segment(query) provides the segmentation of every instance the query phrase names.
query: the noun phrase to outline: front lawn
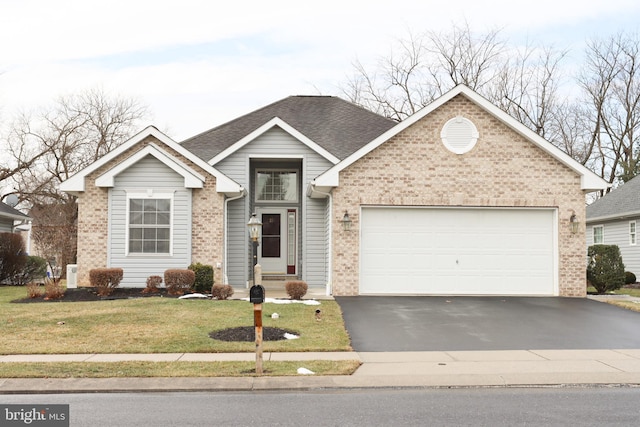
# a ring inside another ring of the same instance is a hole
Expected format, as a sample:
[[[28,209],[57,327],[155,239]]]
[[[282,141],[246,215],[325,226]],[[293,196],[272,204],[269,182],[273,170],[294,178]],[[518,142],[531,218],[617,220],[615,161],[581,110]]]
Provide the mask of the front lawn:
[[[227,342],[210,339],[209,333],[217,330],[242,326],[252,326],[254,321],[253,304],[245,301],[187,300],[157,297],[89,302],[50,302],[19,304],[10,302],[27,296],[25,287],[0,286],[0,324],[3,328],[0,343],[0,354],[61,354],[84,353],[158,353],[255,352],[255,342]],[[340,308],[336,302],[322,300],[320,306],[297,304],[263,304],[263,326],[281,328],[298,332],[300,339],[263,342],[263,352],[350,351],[349,338],[344,326]],[[315,312],[318,308],[322,310],[322,321],[316,321]],[[276,320],[270,317],[275,311],[280,315]]]

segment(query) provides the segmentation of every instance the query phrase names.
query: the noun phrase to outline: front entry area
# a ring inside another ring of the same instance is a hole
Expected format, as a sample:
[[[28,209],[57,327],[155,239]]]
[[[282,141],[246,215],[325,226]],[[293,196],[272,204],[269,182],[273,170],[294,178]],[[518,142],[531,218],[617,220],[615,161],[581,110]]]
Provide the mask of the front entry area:
[[[262,224],[261,240],[258,249],[258,262],[262,267],[262,271],[264,275],[290,275],[297,274],[297,209],[293,208],[257,208],[256,212]]]

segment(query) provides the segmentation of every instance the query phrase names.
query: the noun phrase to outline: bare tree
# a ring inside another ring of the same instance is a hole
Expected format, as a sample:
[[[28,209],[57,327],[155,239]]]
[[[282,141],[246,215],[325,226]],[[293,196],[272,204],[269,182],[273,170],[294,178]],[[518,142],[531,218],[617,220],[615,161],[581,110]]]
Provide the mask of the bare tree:
[[[14,190],[32,209],[35,244],[45,258],[57,258],[60,265],[73,261],[76,249],[75,230],[77,218],[76,198],[58,190],[59,184],[124,142],[132,135],[139,120],[147,114],[147,108],[134,100],[108,96],[101,90],[91,90],[81,94],[60,98],[53,107],[34,115],[23,114],[13,123],[9,139],[9,150],[16,165],[24,163],[22,156],[26,152],[37,154],[29,157],[31,166],[16,171],[10,178]]]

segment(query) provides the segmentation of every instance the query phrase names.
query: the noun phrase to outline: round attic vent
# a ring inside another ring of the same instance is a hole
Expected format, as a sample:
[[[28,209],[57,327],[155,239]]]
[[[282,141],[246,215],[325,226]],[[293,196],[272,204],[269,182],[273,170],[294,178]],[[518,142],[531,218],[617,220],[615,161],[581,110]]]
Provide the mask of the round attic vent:
[[[461,116],[458,116],[448,121],[443,127],[441,133],[441,139],[446,148],[456,154],[463,154],[471,150],[475,145],[479,136],[477,129],[471,121]]]

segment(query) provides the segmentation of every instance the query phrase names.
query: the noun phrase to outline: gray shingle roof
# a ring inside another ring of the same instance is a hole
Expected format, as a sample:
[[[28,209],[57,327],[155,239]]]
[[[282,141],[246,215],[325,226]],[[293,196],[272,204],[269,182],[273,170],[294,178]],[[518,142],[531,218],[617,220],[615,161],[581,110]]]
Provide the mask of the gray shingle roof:
[[[621,186],[613,190],[603,197],[597,200],[586,208],[586,212],[587,220],[614,217],[621,217],[630,214],[640,214],[640,176],[637,176],[632,179]]]
[[[0,202],[0,217],[15,219],[22,220],[26,220],[31,218],[14,208],[4,203]]]
[[[224,150],[264,124],[277,117],[288,124],[339,159],[343,159],[398,123],[337,97],[327,96],[290,96],[188,139],[180,144],[204,160],[208,161]]]

